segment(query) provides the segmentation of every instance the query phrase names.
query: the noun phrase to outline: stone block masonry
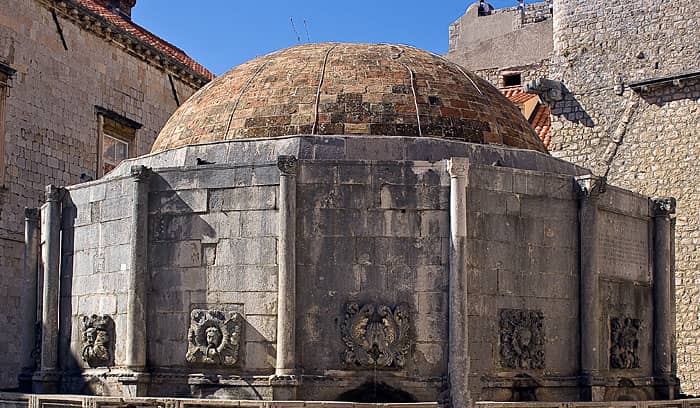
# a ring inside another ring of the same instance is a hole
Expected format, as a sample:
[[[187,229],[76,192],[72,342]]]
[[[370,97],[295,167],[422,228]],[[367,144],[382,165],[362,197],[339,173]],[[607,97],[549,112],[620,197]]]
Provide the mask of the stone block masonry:
[[[112,41],[106,41],[95,33],[78,25],[58,12],[57,18],[68,46],[65,51],[49,9],[36,0],[6,0],[0,8],[0,62],[18,71],[10,78],[5,107],[5,135],[0,140],[4,145],[4,156],[0,162],[7,172],[0,194],[0,307],[3,311],[0,320],[0,351],[0,388],[16,387],[20,367],[18,311],[21,296],[24,207],[38,207],[42,199],[44,186],[51,184],[60,186],[79,183],[81,174],[95,176],[98,165],[98,120],[95,109],[99,106],[141,124],[129,153],[132,157],[147,153],[160,129],[177,106],[167,73]],[[129,208],[128,202],[116,203],[123,197],[106,192],[110,197],[92,197],[85,204],[92,212],[79,211],[76,228],[89,223],[91,215],[104,221],[101,231],[90,231],[85,241],[74,243],[79,247],[78,256],[95,258],[95,236],[114,240],[99,264],[109,274],[120,274],[123,232],[122,220]],[[185,82],[174,75],[173,79],[180,101],[186,100],[196,89],[191,81]],[[92,305],[93,301],[86,295],[75,307]],[[111,303],[100,306],[110,310],[119,302],[116,297]]]
[[[613,3],[562,0],[555,3],[554,26],[554,53],[550,67],[550,78],[563,82],[567,89],[564,100],[553,105],[553,136],[551,148],[552,155],[592,168],[598,175],[606,175],[611,183],[652,196],[672,196],[678,198],[677,216],[675,221],[676,249],[675,291],[676,305],[675,333],[678,354],[677,365],[683,393],[697,395],[700,391],[700,319],[700,286],[698,282],[700,275],[700,192],[695,181],[698,170],[697,158],[700,153],[700,80],[691,76],[699,71],[700,44],[697,40],[700,3],[694,0],[673,1],[672,7],[664,7],[653,1],[625,1]],[[630,88],[630,83],[690,73],[689,79],[661,82],[645,87]]]

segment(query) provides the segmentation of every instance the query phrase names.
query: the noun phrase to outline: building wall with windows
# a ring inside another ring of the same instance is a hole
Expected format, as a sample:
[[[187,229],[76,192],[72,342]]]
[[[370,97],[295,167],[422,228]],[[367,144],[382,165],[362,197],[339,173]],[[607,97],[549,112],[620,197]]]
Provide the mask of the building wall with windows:
[[[130,20],[130,8],[134,1],[70,0],[55,3],[41,0],[0,0],[0,150],[0,286],[0,388],[16,387],[20,367],[18,310],[22,293],[22,258],[24,247],[24,207],[38,207],[42,201],[46,184],[73,185],[87,178],[99,177],[120,159],[148,153],[158,132],[176,107],[213,76],[171,45],[157,38],[145,37],[139,27]],[[116,8],[121,2],[126,4],[121,13]]]
[[[527,3],[523,12],[514,7],[494,9],[489,5],[488,15],[478,15],[479,1],[472,3],[464,14],[449,27],[449,50],[445,57],[480,75],[498,87],[510,86],[503,81],[510,75],[521,74],[523,83],[547,70],[547,64],[553,48],[552,25],[552,17],[548,2]]]

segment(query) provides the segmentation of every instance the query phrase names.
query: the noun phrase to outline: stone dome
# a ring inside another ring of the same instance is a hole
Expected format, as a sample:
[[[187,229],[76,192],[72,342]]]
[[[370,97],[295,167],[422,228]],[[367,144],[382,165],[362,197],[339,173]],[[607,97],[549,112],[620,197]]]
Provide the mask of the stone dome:
[[[295,135],[369,135],[431,137],[483,144],[497,144],[545,152],[546,148],[515,105],[486,81],[437,55],[405,45],[320,43],[303,45],[281,50],[245,63],[216,79],[195,94],[175,112],[162,130],[153,147],[152,153],[191,144],[247,138],[266,138]]]

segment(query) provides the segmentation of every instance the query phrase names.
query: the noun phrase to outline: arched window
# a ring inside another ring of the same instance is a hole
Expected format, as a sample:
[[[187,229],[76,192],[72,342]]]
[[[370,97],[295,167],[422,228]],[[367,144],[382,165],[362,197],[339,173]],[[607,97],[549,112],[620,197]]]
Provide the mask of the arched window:
[[[406,403],[417,402],[415,398],[409,393],[392,387],[384,383],[380,383],[368,382],[356,389],[345,392],[338,397],[336,401],[363,403]]]

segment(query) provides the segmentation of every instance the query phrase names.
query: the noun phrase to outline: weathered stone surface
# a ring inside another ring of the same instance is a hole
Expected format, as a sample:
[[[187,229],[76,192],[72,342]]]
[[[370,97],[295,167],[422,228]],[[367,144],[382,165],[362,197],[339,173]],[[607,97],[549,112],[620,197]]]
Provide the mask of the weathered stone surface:
[[[599,175],[606,175],[610,183],[645,195],[677,197],[675,295],[677,312],[675,323],[678,353],[678,372],[683,392],[696,395],[700,389],[698,334],[700,330],[697,275],[700,252],[698,248],[698,205],[700,201],[696,184],[697,164],[693,159],[700,151],[697,122],[700,85],[697,78],[675,82],[671,81],[640,89],[630,89],[630,83],[697,71],[698,43],[684,33],[697,31],[697,22],[700,17],[700,3],[690,0],[675,2],[672,9],[657,9],[654,4],[625,1],[615,5],[567,0],[558,3],[553,17],[557,22],[554,34],[555,46],[549,78],[562,81],[568,89],[565,99],[553,106],[553,136],[551,150],[553,155],[575,163],[590,166]],[[656,30],[649,30],[649,20],[654,22]],[[595,44],[609,44],[602,49]]]

